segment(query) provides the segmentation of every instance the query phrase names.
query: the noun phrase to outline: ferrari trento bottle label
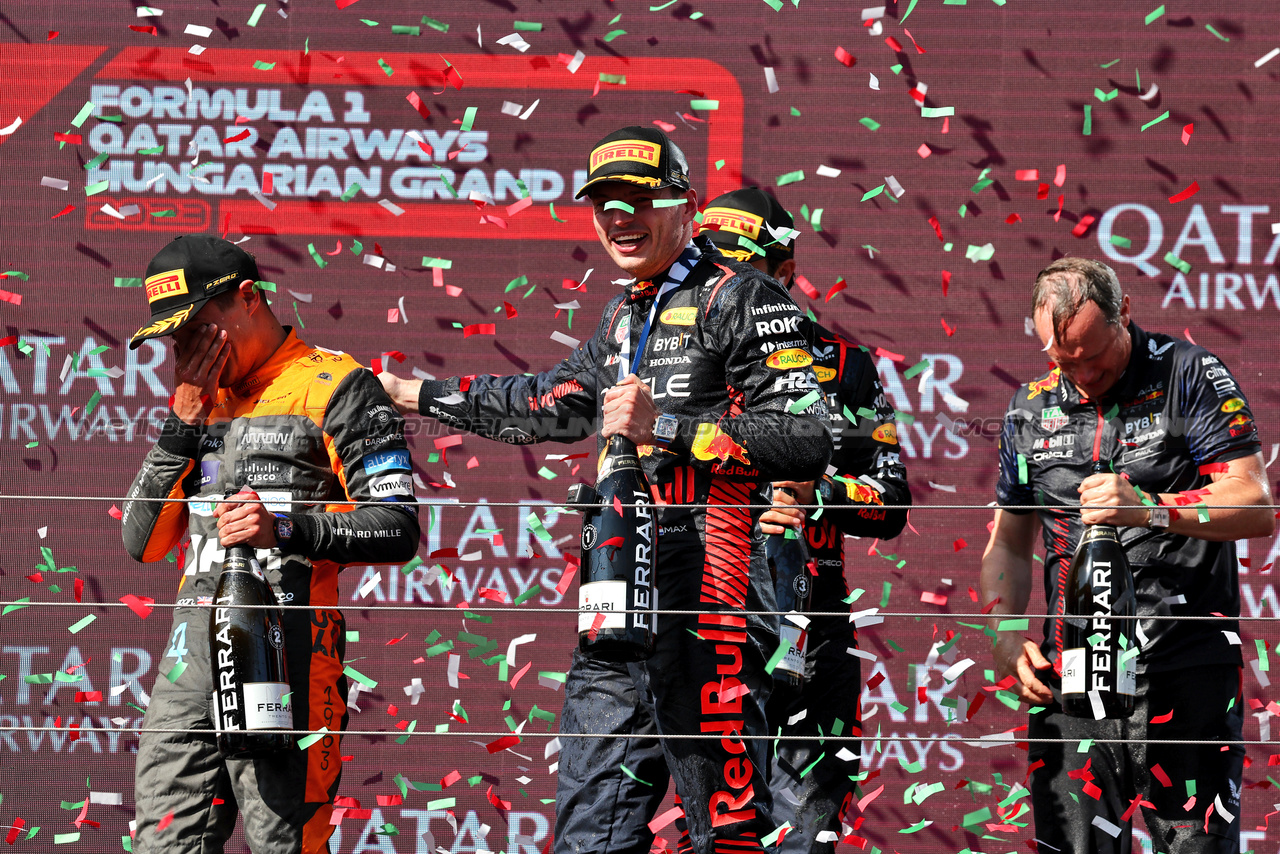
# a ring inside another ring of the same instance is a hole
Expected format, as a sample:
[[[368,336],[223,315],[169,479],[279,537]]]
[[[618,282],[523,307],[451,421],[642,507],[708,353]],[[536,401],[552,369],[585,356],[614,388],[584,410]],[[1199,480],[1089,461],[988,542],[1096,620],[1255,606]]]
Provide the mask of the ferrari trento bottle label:
[[[272,729],[292,729],[292,710],[285,697],[290,693],[288,684],[276,682],[259,682],[243,684],[245,725],[247,730]]]
[[[623,613],[608,613],[612,611],[618,612],[626,610],[627,585],[623,580],[610,580],[585,583],[579,587],[579,610],[578,629],[580,633],[598,629],[625,629],[627,615]],[[603,621],[596,625],[597,614],[603,615]]]
[[[780,640],[786,646],[786,650],[782,658],[775,667],[775,675],[779,670],[796,676],[803,677],[804,673],[805,647],[807,643],[807,634],[798,627],[786,624],[785,619],[780,628]]]

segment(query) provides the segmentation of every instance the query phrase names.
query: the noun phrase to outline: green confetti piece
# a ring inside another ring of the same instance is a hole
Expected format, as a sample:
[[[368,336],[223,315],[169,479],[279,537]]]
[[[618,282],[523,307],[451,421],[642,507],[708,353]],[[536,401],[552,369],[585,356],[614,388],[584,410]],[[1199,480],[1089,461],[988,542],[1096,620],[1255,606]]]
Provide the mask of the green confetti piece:
[[[396,744],[403,745],[407,742],[411,734],[416,730],[417,724],[417,720],[413,720],[409,725],[404,734],[395,739]]]
[[[510,281],[503,292],[508,293],[514,289],[529,284],[527,275],[522,275]]]
[[[73,634],[77,634],[96,620],[96,615],[90,614],[84,617],[75,623],[68,627],[68,631]]]
[[[719,106],[719,100],[713,99],[691,99],[690,104],[691,109],[696,110],[718,110]]]
[[[1208,509],[1206,505],[1202,503],[1194,505],[1197,510],[1198,520],[1201,524],[1210,522],[1210,517]]]
[[[253,63],[253,67],[258,70],[263,70],[265,71],[274,69],[276,62],[268,63],[260,60]]]
[[[782,0],[763,0],[767,5],[774,9],[775,12],[780,11],[783,5]]]
[[[1206,30],[1222,41],[1225,42],[1230,42],[1230,39],[1219,32],[1210,24],[1205,25]]]
[[[635,212],[635,208],[629,204],[620,200],[611,200],[605,203],[604,208],[605,211],[614,210],[621,210],[627,213],[634,214]]]
[[[392,25],[392,34],[420,36],[420,27],[411,25]]]
[[[1027,462],[1025,456],[1019,454],[1017,455],[1018,477],[1019,484],[1026,484],[1028,481]]]
[[[654,199],[650,205],[655,209],[661,209],[682,206],[688,202],[688,198],[678,198],[674,199]]]
[[[427,810],[432,811],[451,809],[456,806],[456,798],[450,797],[446,798],[436,799],[428,802],[427,806]]]
[[[248,27],[256,27],[258,24],[262,15],[266,8],[267,3],[260,3],[255,8],[247,22]]]
[[[802,412],[822,397],[820,391],[815,389],[811,391],[796,401],[788,405],[788,411],[794,414],[798,414]]]
[[[622,86],[626,85],[626,75],[607,74],[602,71],[599,75],[599,82]]]
[[[357,630],[347,630],[345,634],[347,642],[359,642],[360,638],[360,632]]]
[[[553,202],[548,202],[550,217],[555,221],[561,223],[567,223],[567,221],[560,218],[556,215],[554,204]]]
[[[622,29],[619,29],[608,32],[602,40],[606,43],[610,43],[617,38],[623,35],[626,35],[626,31]]]
[[[1170,114],[1170,111],[1166,110],[1163,114],[1141,126],[1141,132],[1143,132],[1152,126],[1161,122],[1169,118]]]
[[[917,823],[907,828],[900,829],[896,832],[903,834],[913,834],[930,825],[932,822],[926,819],[922,819]],[[944,5],[950,4],[952,0],[944,0]]]
[[[792,829],[791,823],[787,821],[762,838],[759,843],[766,849],[774,846],[778,838],[788,831]]]
[[[803,769],[800,775],[801,779],[805,778],[812,770],[825,756],[825,751],[819,755],[820,756]]]
[[[786,173],[777,177],[776,184],[779,187],[804,180],[805,176],[803,170],[797,170],[792,172]]]
[[[549,469],[545,465],[538,470],[537,474],[545,479],[550,480],[556,479],[559,476],[555,472]]]
[[[824,209],[820,208],[814,211],[809,221],[811,226],[815,233],[822,232],[821,222]]]
[[[871,131],[875,131],[882,127],[880,123],[869,117],[864,117],[859,119],[859,123]]]
[[[985,807],[981,809],[964,815],[960,824],[963,827],[970,827],[983,824],[991,820],[992,814],[990,808]]]
[[[889,706],[899,713],[904,714],[908,711],[908,707],[899,702],[895,701],[890,703]],[[903,762],[903,767],[910,770],[910,766]],[[900,653],[902,648],[897,648]],[[917,766],[916,771],[921,770]],[[919,763],[914,763],[918,766],[919,766]]]
[[[551,534],[547,531],[542,522],[536,514],[531,511],[526,521],[530,528],[538,539],[545,542],[549,542],[552,538]]]
[[[1110,240],[1111,244],[1120,248],[1128,249],[1132,247],[1132,240],[1112,233]]]
[[[353,668],[351,665],[345,665],[343,673],[347,676],[352,679],[369,688],[376,688],[379,683],[375,680],[371,679]]]
[[[922,359],[922,360],[909,368],[904,373],[904,378],[911,379],[924,371],[931,366],[931,362],[927,359]]]
[[[722,169],[726,162],[723,158],[715,162],[716,171],[720,171]]]
[[[478,107],[467,107],[465,111],[462,123],[460,127],[463,132],[468,132],[472,130],[476,116],[478,111]]]
[[[344,191],[340,198],[344,202],[349,201],[356,196],[356,194],[360,191],[361,187],[360,183],[353,182],[351,186]]]
[[[422,265],[427,268],[431,268],[452,269],[452,260],[424,256],[422,259]]]
[[[1094,96],[1101,102],[1105,103],[1112,100],[1118,96],[1118,89],[1112,89],[1109,93],[1105,93],[1099,88],[1095,87]]]
[[[295,312],[295,317],[297,320],[300,328],[304,329],[306,328],[301,318],[297,300],[293,300],[293,308]]]
[[[1149,25],[1165,14],[1166,6],[1162,4],[1146,15],[1144,25]]]
[[[268,291],[273,293],[277,293],[277,286],[275,283],[264,281],[255,281],[253,286],[255,290]]]
[[[142,149],[138,151],[139,154],[148,155],[157,155],[163,153],[165,147],[162,145],[150,148]]]
[[[79,128],[92,112],[95,106],[92,101],[86,101],[76,116],[71,122],[72,126]]]
[[[313,243],[309,243],[307,248],[309,253],[319,268],[322,269],[326,267],[328,263],[321,257],[319,252],[316,249]]]
[[[55,834],[54,839],[54,844],[66,844],[79,841],[82,833],[78,832],[74,832],[59,834]]]
[[[1261,639],[1254,639],[1258,653],[1259,661],[1259,670],[1265,672],[1269,672],[1269,664],[1268,649],[1266,643]]]
[[[87,170],[96,168],[108,159],[109,153],[104,151],[91,160],[86,162],[83,168]]]
[[[167,676],[168,680],[172,683],[176,683],[188,665],[185,661],[179,660],[168,673]]]
[[[921,115],[925,118],[950,117],[955,115],[955,109],[953,106],[945,107],[939,107],[933,108],[921,106]]]
[[[885,190],[885,185],[882,184],[874,189],[867,192],[862,196],[861,201],[865,202],[870,199],[881,195]]]
[[[859,407],[857,411],[858,417],[865,418],[875,418],[877,413],[873,410],[865,407]],[[852,422],[855,419],[849,418]],[[848,415],[847,408],[846,409],[846,415]]]
[[[87,197],[95,195],[108,189],[110,185],[109,179],[86,186],[85,193]]]
[[[1001,620],[997,627],[997,632],[1010,631],[1029,631],[1029,618],[1022,618],[1020,619],[1005,619]]]
[[[30,277],[28,273],[14,270],[4,272],[7,277],[11,277],[18,278],[24,281],[29,281]],[[141,282],[141,279],[136,280]]]
[[[518,606],[542,592],[542,588],[540,584],[535,584],[517,596],[513,601],[513,605]]]
[[[652,783],[644,780],[639,777],[624,764],[620,763],[620,768],[623,772],[625,774],[632,779],[641,784],[652,787]]]
[[[543,29],[543,24],[539,22],[519,21],[518,20],[513,22],[514,29],[519,32],[541,32]]]
[[[892,588],[892,583],[888,581],[883,581],[882,596],[879,607],[883,608],[887,606],[889,602]]]
[[[38,441],[34,441],[27,443],[25,447],[28,449],[32,449],[33,448],[38,447],[39,443]]]
[[[1116,59],[1102,65],[1098,66],[1103,69],[1107,69],[1113,66],[1119,62],[1119,59]]]
[[[446,23],[431,18],[424,15],[421,20],[421,24],[436,30],[442,33],[447,33],[450,25]]]
[[[403,575],[407,576],[424,563],[423,559],[419,556],[416,556],[400,568]]]
[[[1192,267],[1190,263],[1186,262],[1174,255],[1171,250],[1164,255],[1164,260],[1172,266],[1180,271],[1185,275],[1190,274]]]
[[[167,209],[160,211],[154,211],[149,214],[153,217],[162,218],[176,217],[176,209]]]
[[[378,58],[378,64],[387,76],[390,77],[394,74],[394,69],[382,58]]]
[[[542,671],[537,674],[539,679],[545,678],[565,684],[567,678],[567,674],[562,672],[546,671]]]
[[[53,673],[44,673],[42,674],[32,674],[28,675],[23,678],[24,683],[33,684],[53,684]]]
[[[767,662],[765,668],[767,673],[772,674],[777,666],[785,657],[791,645],[785,640],[780,643]]]
[[[300,750],[306,750],[320,740],[329,733],[328,728],[322,726],[319,731],[303,737],[298,740],[297,745]]]
[[[86,416],[91,415],[94,410],[100,401],[102,396],[100,391],[95,391],[86,405],[85,412]]]
[[[1092,131],[1092,106],[1086,103],[1083,108],[1084,110],[1084,121],[1082,134],[1086,136],[1090,136]]]

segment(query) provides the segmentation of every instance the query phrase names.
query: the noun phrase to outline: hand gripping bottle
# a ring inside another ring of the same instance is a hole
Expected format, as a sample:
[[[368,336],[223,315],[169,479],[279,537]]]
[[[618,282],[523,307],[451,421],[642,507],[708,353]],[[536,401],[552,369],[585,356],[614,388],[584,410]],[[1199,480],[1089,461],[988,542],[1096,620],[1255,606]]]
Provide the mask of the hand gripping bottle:
[[[1086,527],[1072,561],[1064,592],[1062,668],[1062,706],[1067,715],[1090,719],[1127,719],[1134,710],[1136,663],[1136,600],[1133,576],[1116,528],[1111,525],[1099,524]],[[1095,473],[1104,470],[1099,462],[1094,468]]]
[[[766,541],[766,558],[775,586],[778,611],[804,613],[811,607],[813,563],[810,558],[803,536],[788,528],[784,534],[770,534]],[[780,622],[781,641],[788,646],[782,658],[776,665],[773,673],[774,683],[798,690],[803,686],[805,675],[804,665],[808,638],[808,633],[783,616]],[[793,490],[782,488],[790,495],[795,496]]]
[[[644,660],[652,654],[656,638],[656,600],[657,520],[648,481],[641,467],[634,442],[620,435],[610,436],[600,462],[596,488],[581,483],[570,488],[567,505],[583,512],[579,598],[579,649],[588,656],[603,661],[623,662]]]
[[[276,600],[249,545],[227,547],[216,591],[210,624],[210,658],[213,677],[213,711],[219,751],[225,757],[251,756],[292,747],[292,735],[257,732],[261,730],[293,729],[292,708],[287,696],[290,691],[285,665],[284,636]]]

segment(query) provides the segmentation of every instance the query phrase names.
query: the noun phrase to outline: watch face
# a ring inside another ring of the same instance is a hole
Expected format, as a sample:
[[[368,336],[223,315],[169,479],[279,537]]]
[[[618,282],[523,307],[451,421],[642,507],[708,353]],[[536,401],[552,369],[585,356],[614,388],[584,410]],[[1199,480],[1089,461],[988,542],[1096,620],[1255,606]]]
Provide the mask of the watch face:
[[[671,441],[676,435],[678,423],[677,419],[670,416],[660,416],[656,421],[653,430],[655,438],[664,441]]]
[[[291,520],[285,519],[277,519],[276,524],[276,536],[278,541],[288,540],[292,535],[292,524]]]

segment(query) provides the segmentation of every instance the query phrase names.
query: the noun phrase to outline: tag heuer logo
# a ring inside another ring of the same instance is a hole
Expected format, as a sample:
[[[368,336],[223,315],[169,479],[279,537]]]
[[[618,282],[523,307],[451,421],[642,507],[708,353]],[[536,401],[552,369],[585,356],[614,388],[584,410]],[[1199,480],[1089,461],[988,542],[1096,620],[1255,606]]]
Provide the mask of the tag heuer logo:
[[[1068,423],[1068,417],[1064,415],[1060,407],[1055,406],[1046,408],[1042,411],[1041,418],[1041,422],[1042,428],[1048,431],[1056,431],[1064,426]]]

